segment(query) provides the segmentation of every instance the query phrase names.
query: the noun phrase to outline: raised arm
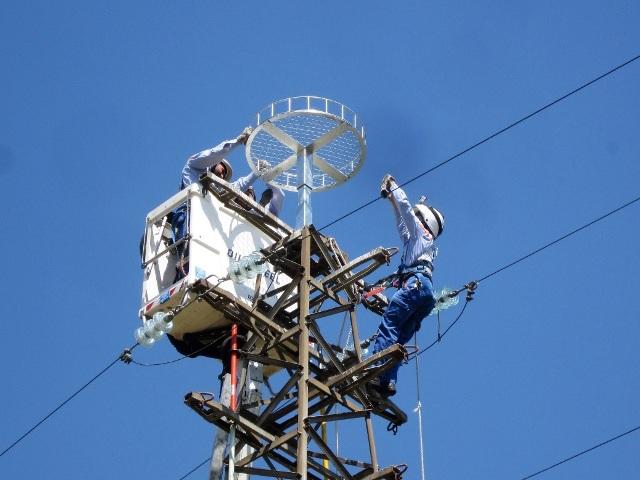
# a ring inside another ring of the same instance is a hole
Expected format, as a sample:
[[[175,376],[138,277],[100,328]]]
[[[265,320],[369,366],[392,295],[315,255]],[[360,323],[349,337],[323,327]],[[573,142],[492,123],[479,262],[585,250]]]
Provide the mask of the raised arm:
[[[199,177],[209,168],[220,162],[226,155],[239,145],[238,139],[233,139],[224,141],[212,148],[204,150],[189,157],[182,171],[182,187],[187,186],[198,181]]]
[[[239,145],[245,144],[252,130],[248,127],[243,130],[243,132],[234,139],[226,140],[212,148],[204,150],[189,157],[182,171],[182,188],[198,181],[199,177],[209,168],[217,164],[228,154]]]
[[[396,206],[398,214],[407,231],[409,236],[415,238],[421,236],[424,232],[420,224],[418,219],[414,213],[413,208],[405,192],[394,182],[392,182],[390,197],[394,206]]]
[[[233,182],[232,185],[233,186],[242,192],[244,192],[247,188],[253,184],[258,177],[253,171],[247,175]]]
[[[399,234],[403,242],[409,241],[410,235],[409,230],[408,230],[400,212],[398,204],[394,197],[391,195],[388,197],[392,205],[393,210]]]
[[[380,188],[380,193],[383,198],[387,198],[391,203],[394,213],[398,232],[404,244],[411,238],[411,232],[408,228],[406,219],[403,212],[403,207],[398,200],[399,199],[392,194],[393,191],[398,189],[396,181],[390,174],[386,174],[383,178]],[[404,195],[404,199],[406,200],[406,195]]]
[[[271,213],[277,217],[279,217],[281,211],[283,206],[284,200],[284,192],[280,187],[270,185],[269,187],[273,193],[271,200],[267,204],[265,208]]]
[[[279,217],[283,205],[284,199],[284,192],[279,187],[268,184],[267,183],[267,188],[263,192],[259,200],[259,204],[272,214]]]

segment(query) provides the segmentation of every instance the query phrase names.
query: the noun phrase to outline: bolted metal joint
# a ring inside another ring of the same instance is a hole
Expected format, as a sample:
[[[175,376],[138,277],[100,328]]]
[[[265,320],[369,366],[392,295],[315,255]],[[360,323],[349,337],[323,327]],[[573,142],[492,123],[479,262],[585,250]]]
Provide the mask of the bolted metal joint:
[[[133,358],[132,353],[130,349],[125,349],[122,353],[119,358],[122,362],[126,364],[130,364],[133,360]]]
[[[465,300],[468,302],[473,300],[474,299],[474,295],[478,285],[478,282],[474,281],[472,281],[465,285],[465,290],[466,288],[467,292]]]

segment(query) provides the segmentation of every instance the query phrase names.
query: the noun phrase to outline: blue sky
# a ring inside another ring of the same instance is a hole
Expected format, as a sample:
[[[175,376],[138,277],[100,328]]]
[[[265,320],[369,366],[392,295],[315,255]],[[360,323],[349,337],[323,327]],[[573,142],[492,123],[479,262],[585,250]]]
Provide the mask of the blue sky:
[[[362,117],[368,132],[368,159],[358,176],[340,188],[314,196],[314,223],[319,227],[374,197],[385,172],[406,180],[610,68],[640,53],[640,4],[632,1],[458,2],[228,2],[4,2],[0,8],[2,114],[0,118],[0,194],[5,208],[3,306],[1,341],[0,449],[5,447],[131,344],[142,289],[137,246],[146,213],[176,190],[183,161],[190,154],[236,135],[269,101],[294,95],[316,94],[344,102]],[[633,206],[483,283],[463,318],[442,344],[420,357],[426,467],[429,478],[517,479],[640,423],[638,268],[638,206]],[[634,64],[406,187],[411,199],[426,193],[447,218],[435,275],[436,286],[457,286],[487,273],[639,195],[640,62]],[[159,369],[117,365],[1,459],[2,478],[179,478],[209,455],[212,433],[209,426],[182,404],[182,394],[192,390],[217,390],[218,364],[197,358]],[[543,478],[637,478],[640,467],[638,432],[549,472]],[[381,201],[324,231],[354,257],[374,247],[398,245],[390,207]],[[415,370],[410,365],[401,369],[399,402],[411,417],[395,438],[375,424],[381,464],[409,463],[408,480],[419,476]],[[134,352],[140,362],[162,361],[177,356],[166,341],[152,349]],[[379,319],[364,311],[360,316],[361,330],[372,334]],[[435,333],[433,322],[425,322],[418,343],[429,344]],[[295,199],[289,194],[283,218],[294,224]],[[239,171],[249,170],[241,153],[231,158]],[[450,322],[456,313],[448,310],[442,322]],[[192,478],[206,478],[203,469]]]

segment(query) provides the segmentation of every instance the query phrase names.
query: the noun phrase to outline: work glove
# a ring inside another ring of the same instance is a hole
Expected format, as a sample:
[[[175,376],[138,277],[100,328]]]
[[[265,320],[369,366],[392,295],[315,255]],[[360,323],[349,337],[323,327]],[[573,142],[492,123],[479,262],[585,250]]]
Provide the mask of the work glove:
[[[257,163],[257,168],[260,174],[264,174],[267,171],[271,169],[271,165],[265,160],[260,159]]]
[[[251,186],[250,186],[245,189],[244,193],[248,196],[253,200],[255,201],[256,199],[256,194],[254,188]]]
[[[236,139],[238,143],[245,144],[253,131],[253,127],[249,126],[245,128],[244,128],[242,132],[238,135]]]
[[[260,205],[265,206],[270,202],[273,197],[273,191],[271,188],[267,188],[262,194],[259,203]]]
[[[380,187],[380,193],[381,197],[386,198],[390,195],[391,191],[397,187],[396,181],[394,177],[387,173],[383,178]]]

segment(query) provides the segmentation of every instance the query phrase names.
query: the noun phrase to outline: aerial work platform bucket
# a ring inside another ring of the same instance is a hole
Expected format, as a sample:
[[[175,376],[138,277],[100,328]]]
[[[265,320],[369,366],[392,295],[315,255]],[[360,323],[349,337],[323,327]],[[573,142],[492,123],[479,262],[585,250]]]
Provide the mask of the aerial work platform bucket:
[[[220,281],[228,276],[230,265],[243,257],[267,247],[291,233],[292,229],[267,211],[260,205],[234,189],[223,180],[214,177],[206,179],[214,184],[228,197],[227,204],[216,195],[208,194],[202,184],[194,184],[176,194],[153,210],[147,215],[143,251],[143,276],[142,303],[139,315],[141,319],[149,319],[157,312],[171,309],[181,304],[189,304],[175,317],[172,335],[180,340],[184,334],[210,329],[226,327],[231,323],[222,313],[203,301],[189,302],[195,295],[194,286],[219,283],[218,288],[251,308],[255,293],[255,281],[247,280],[240,282]],[[288,283],[290,279],[267,263],[258,294],[262,294]],[[176,234],[177,211],[186,217],[184,235],[178,239]],[[247,215],[261,219],[260,227],[246,220]],[[275,295],[266,301],[273,303],[278,299]],[[183,255],[182,269],[178,262]]]

